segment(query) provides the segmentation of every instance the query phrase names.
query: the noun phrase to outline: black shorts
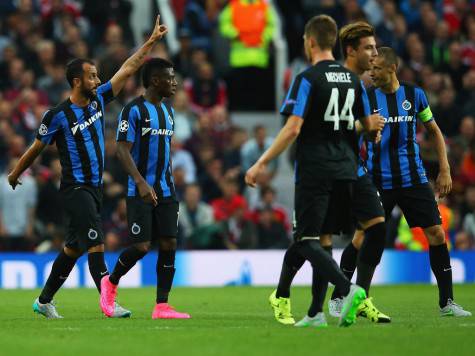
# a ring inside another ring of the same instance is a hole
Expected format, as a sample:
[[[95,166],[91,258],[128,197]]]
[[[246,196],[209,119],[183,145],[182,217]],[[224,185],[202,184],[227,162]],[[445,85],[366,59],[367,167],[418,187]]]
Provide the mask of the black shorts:
[[[380,217],[384,217],[385,215],[379,192],[374,185],[370,177],[366,174],[358,178],[354,186],[353,199],[353,211],[355,218],[358,223],[362,222],[366,222],[374,218]]]
[[[441,219],[434,193],[429,184],[427,183],[410,187],[387,190],[381,190],[380,192],[386,216],[388,218],[396,204],[401,208],[410,228],[417,227],[425,228],[441,224]]]
[[[150,204],[144,203],[140,197],[127,197],[127,215],[129,231],[129,235],[132,243],[149,242],[154,242],[160,238],[167,237],[176,238],[178,231],[178,221],[179,207],[178,203],[174,200],[159,202],[156,207]]]
[[[102,188],[96,188],[88,186],[77,185],[68,187],[61,190],[62,198],[64,202],[66,226],[66,241],[65,245],[70,248],[84,252],[93,247],[99,245],[104,244],[104,235],[102,227],[101,213],[102,203]]]
[[[316,237],[326,233],[332,233],[349,232],[352,228],[352,193],[354,182],[350,181],[322,180],[311,186],[303,186],[299,184],[295,186],[294,232],[294,237],[297,242],[304,237]]]

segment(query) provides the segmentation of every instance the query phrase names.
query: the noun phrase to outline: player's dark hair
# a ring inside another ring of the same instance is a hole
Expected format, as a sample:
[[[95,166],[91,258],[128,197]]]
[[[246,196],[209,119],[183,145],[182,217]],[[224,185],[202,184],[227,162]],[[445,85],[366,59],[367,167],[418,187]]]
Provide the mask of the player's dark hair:
[[[327,15],[319,15],[311,18],[307,23],[305,27],[305,33],[306,37],[310,37],[314,38],[321,50],[331,50],[335,46],[337,35],[337,26],[335,20],[331,17]]]
[[[352,23],[345,26],[339,31],[339,36],[341,48],[343,56],[346,60],[347,56],[347,47],[349,46],[356,50],[360,43],[360,39],[366,37],[375,36],[375,32],[373,26],[363,21],[359,21]]]
[[[378,48],[378,56],[384,59],[385,64],[389,66],[395,64],[397,70],[398,66],[398,57],[396,53],[393,48],[387,47],[382,47]]]
[[[72,89],[73,85],[73,81],[75,77],[81,79],[83,75],[84,71],[83,68],[83,64],[86,63],[93,65],[95,65],[93,61],[88,59],[76,58],[67,63],[66,68],[66,77],[69,84]]]
[[[269,186],[266,186],[262,188],[260,192],[260,197],[263,198],[267,193],[271,193],[275,195],[276,193],[275,189]]]
[[[150,58],[142,67],[141,73],[142,77],[142,82],[144,87],[147,88],[149,87],[152,77],[155,75],[163,73],[165,69],[173,68],[173,63],[165,59],[161,58]]]

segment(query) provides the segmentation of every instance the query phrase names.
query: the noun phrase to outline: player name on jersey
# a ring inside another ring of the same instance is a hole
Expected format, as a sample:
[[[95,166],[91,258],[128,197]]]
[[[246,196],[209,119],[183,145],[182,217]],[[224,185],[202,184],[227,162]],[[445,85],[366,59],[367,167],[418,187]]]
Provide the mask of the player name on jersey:
[[[327,82],[334,83],[351,83],[351,75],[350,73],[340,72],[327,72],[325,73],[327,80]]]

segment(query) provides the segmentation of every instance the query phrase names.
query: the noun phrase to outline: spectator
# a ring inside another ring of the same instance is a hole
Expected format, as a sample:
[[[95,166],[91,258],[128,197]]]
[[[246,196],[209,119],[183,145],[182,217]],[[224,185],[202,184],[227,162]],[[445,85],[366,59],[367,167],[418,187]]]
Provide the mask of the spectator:
[[[173,165],[174,169],[180,168],[183,169],[184,175],[184,180],[186,184],[190,184],[196,182],[196,167],[192,155],[187,151],[183,147],[182,143],[178,139],[173,139],[172,142],[171,149]]]
[[[272,137],[267,136],[266,129],[263,125],[258,125],[254,127],[254,138],[245,143],[241,150],[241,154],[242,170],[247,171],[268,148],[269,148],[273,141]],[[278,161],[279,160],[275,159],[268,164],[267,168],[272,177],[277,171],[278,165]]]
[[[275,219],[273,209],[269,207],[265,207],[259,212],[257,226],[258,244],[258,248],[263,249],[282,249],[287,248],[289,244],[289,240],[287,236],[287,233],[283,225]]]
[[[235,198],[230,201],[228,208],[229,217],[225,220],[222,220],[221,222],[224,239],[224,243],[227,249],[253,249],[258,247],[258,238],[255,226],[246,213],[247,207],[244,199]]]
[[[190,138],[192,134],[192,128],[195,120],[191,112],[188,97],[185,91],[179,89],[173,97],[173,107],[175,111],[174,120],[175,124],[174,139],[184,142]]]
[[[214,223],[213,210],[211,206],[201,201],[201,189],[199,185],[195,184],[191,184],[186,187],[184,197],[184,201],[180,203],[179,212],[180,210],[179,222],[180,246],[185,248],[202,249],[208,249],[222,247],[222,243],[216,240],[217,227]]]
[[[3,250],[10,251],[25,251],[32,250],[35,241],[34,228],[35,214],[37,199],[37,186],[35,180],[32,176],[27,174],[22,177],[22,186],[20,184],[14,192],[8,183],[6,174],[0,175],[0,240],[3,246]],[[18,161],[13,158],[10,162],[8,171],[11,171]]]
[[[257,224],[260,220],[260,213],[265,210],[270,210],[272,213],[272,220],[281,225],[286,233],[290,233],[290,225],[287,212],[285,208],[276,202],[276,193],[275,189],[269,186],[267,186],[260,189],[260,201],[256,205],[251,214],[251,219]]]
[[[199,64],[196,76],[185,81],[185,89],[190,99],[191,109],[194,112],[198,114],[204,111],[210,110],[219,105],[223,106],[226,105],[227,96],[226,91],[226,87],[223,81],[215,76],[212,65],[208,62],[204,62]]]
[[[186,6],[183,22],[183,27],[187,29],[191,35],[191,46],[201,48],[207,51],[211,51],[211,38],[213,29],[216,25],[216,19],[208,14],[207,1],[203,0],[190,0]]]
[[[233,214],[237,208],[244,209],[244,212],[247,212],[247,203],[244,197],[239,194],[239,186],[235,180],[225,179],[221,184],[223,194],[221,198],[216,199],[211,202],[211,206],[213,207],[214,217],[216,221],[222,221],[230,219]]]
[[[106,247],[108,251],[118,251],[128,245],[129,239],[129,234],[127,220],[126,202],[125,198],[120,198],[117,202],[116,208],[112,213],[109,219],[104,221],[104,230],[106,231],[105,240]]]
[[[465,212],[462,212],[462,228],[460,232],[456,235],[455,242],[456,248],[460,250],[466,250],[475,248],[475,185],[471,185],[467,187],[465,195]]]
[[[466,153],[463,159],[461,166],[461,171],[460,169],[461,176],[465,184],[475,184],[475,140],[472,140],[469,146],[469,150]]]

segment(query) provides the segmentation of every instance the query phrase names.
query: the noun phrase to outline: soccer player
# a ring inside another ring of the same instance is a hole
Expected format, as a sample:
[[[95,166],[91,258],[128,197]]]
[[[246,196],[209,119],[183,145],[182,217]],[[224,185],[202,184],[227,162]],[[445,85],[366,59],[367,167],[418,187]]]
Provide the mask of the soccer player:
[[[450,258],[435,195],[429,184],[419,152],[419,146],[416,140],[416,121],[420,120],[424,125],[430,137],[434,141],[439,163],[439,172],[436,182],[436,187],[439,197],[445,197],[451,190],[452,184],[443,135],[435,121],[425,94],[421,88],[410,84],[399,82],[397,76],[398,59],[394,50],[387,47],[378,48],[378,55],[373,63],[371,74],[375,87],[367,91],[371,109],[380,113],[386,120],[380,143],[367,142],[368,151],[367,166],[368,172],[380,193],[386,217],[388,217],[396,204],[400,207],[410,227],[421,227],[429,243],[430,265],[438,283],[440,314],[444,316],[470,316],[470,313],[454,302]]]
[[[167,32],[167,26],[161,25],[159,15],[151,36],[137,52],[127,59],[110,81],[102,85],[93,62],[86,59],[74,59],[66,66],[66,76],[71,88],[71,96],[61,104],[45,112],[35,140],[31,146],[20,159],[18,163],[8,177],[9,183],[13,189],[21,182],[19,177],[34,161],[47,145],[56,142],[62,168],[60,191],[65,202],[65,210],[67,221],[67,233],[65,246],[54,261],[51,272],[39,297],[34,302],[32,310],[48,318],[61,318],[52,299],[67,278],[79,257],[87,250],[89,270],[98,290],[100,291],[100,281],[108,272],[104,259],[104,236],[101,225],[100,213],[102,202],[102,176],[104,168],[104,107],[118,95],[127,81],[141,66],[157,40],[161,39]],[[128,317],[131,313],[114,303],[113,317]]]
[[[335,61],[332,52],[337,36],[337,27],[335,21],[329,16],[321,15],[312,18],[306,25],[304,35],[305,52],[311,63],[311,67],[297,76],[289,91],[280,113],[289,116],[286,123],[270,147],[247,172],[245,179],[248,185],[255,186],[258,174],[265,168],[266,164],[283,152],[293,141],[297,139],[295,173],[295,218],[294,235],[295,241],[286,252],[278,288],[271,295],[269,299],[277,321],[286,325],[295,323],[290,311],[290,300],[281,289],[281,285],[289,285],[288,280],[294,276],[293,265],[295,260],[305,259],[310,261],[314,269],[321,273],[347,295],[342,309],[339,326],[348,326],[355,323],[357,308],[366,297],[365,290],[353,284],[346,278],[330,255],[321,247],[319,239],[322,231],[333,231],[347,226],[351,221],[351,210],[349,205],[353,183],[356,179],[357,163],[357,139],[354,127],[355,118],[365,118],[362,95],[363,89],[358,77]]]
[[[350,281],[356,268],[358,269],[356,283],[365,289],[368,296],[370,286],[375,269],[381,259],[384,250],[386,233],[384,213],[378,191],[366,171],[364,159],[359,157],[358,178],[354,187],[353,212],[358,223],[353,240],[345,249],[341,257],[340,268]],[[361,77],[366,72],[370,70],[370,63],[377,57],[376,42],[374,36],[374,28],[366,22],[360,21],[344,26],[340,31],[340,41],[345,61],[344,66]],[[374,322],[385,323],[390,322],[390,318],[378,310],[373,304],[371,298],[367,298],[361,305],[358,314],[367,318]],[[336,287],[329,302],[329,311],[332,316],[339,317],[343,299]],[[331,246],[331,235],[322,235],[321,242]],[[365,92],[367,115],[371,114]],[[326,289],[329,284],[322,280],[321,287]],[[364,135],[360,135],[360,147],[362,146]],[[316,295],[326,295],[323,291]]]
[[[168,98],[175,94],[177,84],[172,63],[161,58],[153,58],[145,63],[142,70],[142,78],[145,94],[136,98],[124,107],[119,117],[117,140],[118,157],[129,176],[128,182],[127,212],[130,238],[134,244],[122,252],[111,275],[103,278],[101,282],[101,296],[100,305],[105,315],[112,316],[114,311],[114,303],[120,278],[128,272],[151,249],[152,243],[158,242],[159,253],[156,268],[157,277],[156,304],[152,313],[152,319],[190,319],[190,314],[177,312],[167,301],[175,272],[175,256],[177,243],[178,217],[178,203],[176,199],[172,173],[170,150],[172,137],[174,130],[174,110],[163,98]]]

